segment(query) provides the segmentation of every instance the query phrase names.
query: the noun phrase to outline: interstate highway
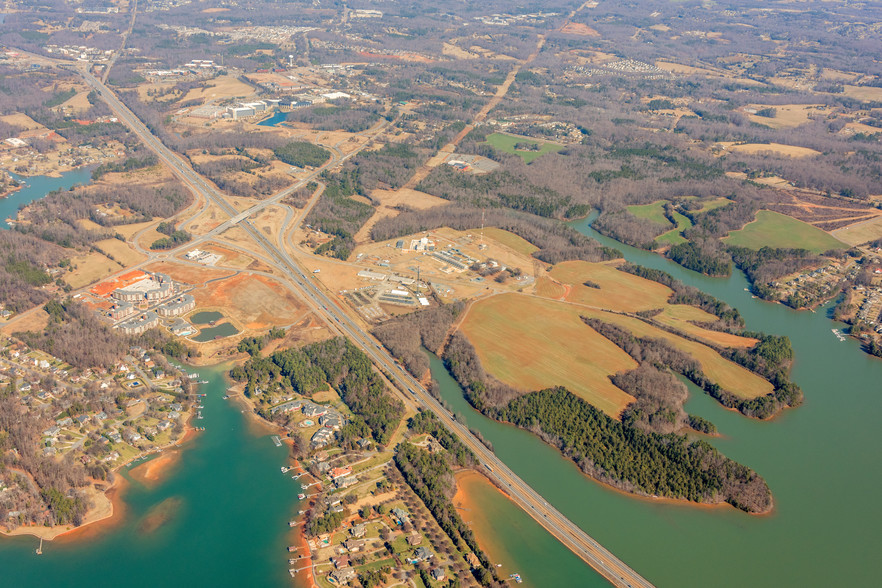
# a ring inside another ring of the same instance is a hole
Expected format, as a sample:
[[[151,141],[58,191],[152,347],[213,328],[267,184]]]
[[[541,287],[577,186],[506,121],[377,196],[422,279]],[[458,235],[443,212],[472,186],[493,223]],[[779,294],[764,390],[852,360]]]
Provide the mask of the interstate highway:
[[[554,536],[615,586],[634,588],[649,588],[653,585],[643,578],[568,519],[514,473],[446,410],[367,333],[314,282],[314,278],[285,251],[273,244],[246,219],[239,223],[258,243],[287,277],[317,314],[336,327],[356,344],[400,387],[399,393],[432,411],[479,459],[495,482],[508,493],[511,499]],[[120,119],[125,123],[195,192],[218,205],[231,219],[240,215],[212,185],[207,182],[180,157],[167,148],[102,82],[83,68],[80,73],[91,87],[96,90]]]

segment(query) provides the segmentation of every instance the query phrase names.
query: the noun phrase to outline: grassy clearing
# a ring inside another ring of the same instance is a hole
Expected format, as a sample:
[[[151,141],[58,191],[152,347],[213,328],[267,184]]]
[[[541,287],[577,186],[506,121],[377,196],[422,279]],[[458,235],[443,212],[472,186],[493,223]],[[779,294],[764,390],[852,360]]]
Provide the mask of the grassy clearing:
[[[688,217],[674,211],[673,216],[677,222],[677,227],[658,237],[656,241],[660,243],[674,245],[688,241],[681,233],[694,225]]]
[[[882,237],[882,215],[869,220],[858,222],[854,224],[831,232],[834,237],[848,244],[853,246],[865,243]]]
[[[488,227],[484,229],[484,236],[494,240],[505,246],[506,246],[517,252],[530,257],[539,248],[521,237],[510,232],[494,227]]]
[[[124,267],[120,264],[97,252],[89,252],[87,254],[73,257],[71,261],[78,268],[72,272],[65,273],[63,277],[64,281],[74,289],[78,289],[95,282],[113,273],[118,271]]]
[[[742,398],[749,399],[765,395],[773,391],[772,384],[750,371],[722,357],[712,349],[702,344],[688,340],[648,324],[638,319],[607,312],[583,309],[582,314],[615,324],[630,331],[637,336],[665,339],[677,348],[687,353],[697,360],[708,377],[728,391]]]
[[[95,245],[101,252],[125,266],[135,265],[145,260],[146,256],[136,251],[126,243],[117,239],[113,238],[95,242]]]
[[[704,201],[702,208],[696,212],[702,213],[726,206],[732,203],[732,201],[724,197],[716,198]]]
[[[633,205],[625,207],[629,213],[636,217],[649,220],[665,226],[672,226],[670,221],[664,216],[664,210],[665,200],[660,200],[650,204],[642,205]]]
[[[563,146],[555,143],[538,141],[530,138],[498,133],[494,133],[487,136],[487,142],[496,149],[521,157],[525,163],[529,163],[547,153],[559,151]],[[537,151],[528,150],[516,150],[515,145],[520,143],[536,145],[540,147]]]
[[[816,253],[820,253],[832,249],[840,249],[848,247],[827,233],[813,226],[785,215],[770,211],[758,211],[755,220],[739,230],[731,232],[724,240],[727,244],[757,249],[766,246],[777,248],[802,248]]]
[[[580,318],[581,309],[563,303],[515,294],[504,294],[477,302],[471,308],[461,328],[475,347],[485,369],[496,378],[520,390],[537,390],[560,384],[611,416],[615,417],[634,399],[612,384],[607,377],[617,372],[636,368],[636,362],[623,351],[585,325]]]
[[[628,312],[634,312],[665,307],[672,290],[665,286],[618,270],[613,265],[580,261],[571,261],[557,264],[549,274],[562,283],[573,285],[567,297],[568,301],[602,308]],[[583,285],[587,280],[600,285],[599,289]]]

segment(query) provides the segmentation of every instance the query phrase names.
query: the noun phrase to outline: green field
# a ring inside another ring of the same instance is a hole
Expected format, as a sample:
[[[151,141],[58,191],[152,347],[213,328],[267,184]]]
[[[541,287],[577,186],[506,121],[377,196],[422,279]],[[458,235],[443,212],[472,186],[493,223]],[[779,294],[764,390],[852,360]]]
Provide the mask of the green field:
[[[728,199],[723,197],[719,197],[704,201],[702,208],[695,212],[703,213],[726,206],[732,203],[732,201]]]
[[[529,138],[510,135],[499,133],[494,133],[487,136],[486,143],[490,144],[494,148],[510,154],[518,155],[523,159],[525,163],[529,163],[545,154],[558,151],[563,147],[559,144],[534,140]],[[519,143],[528,143],[540,146],[539,150],[535,151],[530,151],[516,150],[515,145]]]
[[[650,204],[642,205],[632,205],[626,207],[627,211],[635,217],[649,220],[665,226],[672,226],[670,222],[664,215],[664,210],[665,200],[660,200]]]
[[[693,226],[692,221],[687,217],[675,211],[673,215],[677,222],[677,227],[667,232],[656,238],[656,241],[662,244],[667,244],[674,245],[688,241],[682,234],[683,231]]]
[[[670,228],[672,224],[664,214],[664,207],[667,201],[665,200],[660,200],[650,204],[642,205],[633,205],[626,207],[627,211],[635,217],[645,219]],[[656,238],[657,243],[668,245],[675,245],[688,241],[682,235],[682,231],[694,226],[689,218],[675,211],[673,215],[677,222],[677,226]]]
[[[741,230],[731,232],[723,241],[730,245],[741,246],[753,249],[759,249],[764,246],[775,248],[802,248],[816,253],[820,253],[832,249],[843,249],[849,247],[827,233],[813,226],[785,215],[770,211],[759,211],[756,215],[756,220],[746,225]]]

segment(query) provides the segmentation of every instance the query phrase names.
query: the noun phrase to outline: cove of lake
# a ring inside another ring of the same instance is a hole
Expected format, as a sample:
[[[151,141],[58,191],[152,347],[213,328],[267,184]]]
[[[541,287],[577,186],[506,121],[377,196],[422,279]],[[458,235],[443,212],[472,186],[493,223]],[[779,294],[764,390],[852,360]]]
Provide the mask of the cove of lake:
[[[557,508],[656,586],[694,587],[877,585],[882,573],[880,526],[882,511],[878,498],[882,475],[878,426],[882,411],[882,362],[863,353],[855,340],[839,341],[830,331],[838,325],[829,319],[830,303],[815,313],[791,309],[751,297],[744,275],[736,271],[731,278],[709,278],[686,269],[658,255],[626,246],[593,232],[590,218],[572,224],[576,229],[610,247],[618,248],[630,262],[662,270],[740,309],[748,328],[791,337],[796,357],[791,377],[804,389],[805,403],[769,421],[756,421],[725,409],[691,385],[686,410],[715,422],[722,436],[709,440],[726,455],[757,470],[769,484],[775,500],[775,511],[766,517],[751,516],[729,507],[708,508],[635,498],[606,488],[583,476],[575,465],[531,434],[484,418],[467,404],[460,389],[435,358],[432,363],[432,374],[439,382],[442,397],[492,444],[497,455]],[[560,553],[545,563],[551,570],[568,564]],[[585,573],[572,585],[594,585],[596,577]],[[511,531],[503,519],[493,530],[500,537]]]
[[[878,421],[882,413],[882,362],[863,354],[854,340],[839,342],[832,334],[826,306],[816,313],[800,312],[752,298],[742,273],[726,279],[708,278],[685,269],[657,255],[628,247],[594,233],[588,219],[573,224],[581,231],[624,252],[629,261],[664,270],[738,308],[752,329],[790,336],[797,356],[792,377],[805,390],[805,404],[765,423],[726,410],[691,386],[687,410],[714,421],[723,436],[710,441],[728,456],[757,470],[769,483],[777,505],[770,516],[753,517],[730,508],[707,508],[642,500],[611,491],[583,476],[573,463],[529,433],[485,419],[469,407],[439,361],[431,366],[446,401],[493,444],[497,455],[561,511],[657,586],[782,586],[875,585],[882,572],[880,529],[882,508],[876,499],[880,482]],[[127,513],[121,522],[92,540],[48,543],[41,558],[32,554],[37,541],[23,537],[0,540],[0,565],[12,586],[43,586],[47,579],[65,579],[65,584],[79,586],[100,584],[105,577],[133,586],[167,584],[277,586],[287,581],[287,519],[297,509],[293,481],[277,472],[287,456],[266,437],[250,434],[239,410],[220,399],[225,388],[219,369],[210,371],[205,388],[205,431],[182,453],[180,465],[158,486],[148,489],[133,481],[124,495]],[[479,498],[502,514],[490,524],[499,550],[513,558],[505,567],[522,573],[527,584],[545,585],[544,579],[567,577],[569,586],[603,586],[603,580],[526,517],[518,508],[499,507],[500,495],[490,492]],[[144,519],[162,503],[175,505],[166,522],[148,534],[139,532]]]
[[[209,382],[201,386],[204,419],[192,423],[206,428],[182,449],[178,463],[162,474],[157,484],[145,485],[132,478],[125,467],[120,473],[128,482],[122,496],[124,515],[102,530],[100,522],[94,537],[60,539],[44,544],[42,557],[34,554],[38,541],[32,537],[0,538],[0,564],[3,585],[21,587],[56,585],[85,587],[115,584],[154,588],[158,586],[290,586],[286,546],[293,541],[287,521],[296,515],[299,484],[279,471],[287,463],[288,447],[276,447],[267,433],[255,433],[236,403],[222,398],[227,391],[222,368],[199,368],[200,376]]]
[[[0,199],[0,229],[6,229],[10,228],[5,219],[10,218],[16,218],[19,208],[43,197],[50,192],[60,189],[67,189],[79,184],[88,184],[91,180],[92,168],[79,168],[60,174],[60,177],[42,176],[27,177],[12,176],[17,180],[28,185],[12,193],[8,197]]]

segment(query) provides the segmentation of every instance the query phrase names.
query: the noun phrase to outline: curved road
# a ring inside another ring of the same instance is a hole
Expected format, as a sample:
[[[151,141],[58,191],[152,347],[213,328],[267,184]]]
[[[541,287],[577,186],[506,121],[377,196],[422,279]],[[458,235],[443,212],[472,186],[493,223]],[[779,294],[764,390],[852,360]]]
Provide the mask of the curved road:
[[[273,261],[275,266],[288,277],[315,312],[337,328],[367,353],[388,378],[399,386],[398,393],[406,398],[409,391],[413,400],[430,410],[476,454],[494,480],[507,491],[514,501],[560,541],[616,586],[648,588],[652,585],[559,512],[513,472],[461,424],[408,373],[326,293],[289,253],[270,242],[247,218],[253,212],[282,197],[286,191],[241,213],[232,207],[214,187],[198,174],[181,158],[160,142],[134,114],[99,80],[87,71],[79,70],[82,76],[120,118],[189,186],[200,195],[213,202],[231,218],[214,230],[237,224],[250,234]]]

